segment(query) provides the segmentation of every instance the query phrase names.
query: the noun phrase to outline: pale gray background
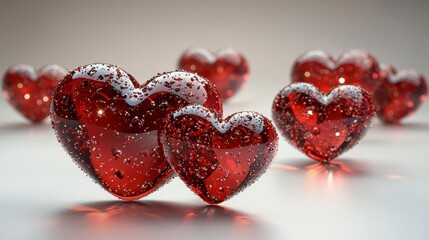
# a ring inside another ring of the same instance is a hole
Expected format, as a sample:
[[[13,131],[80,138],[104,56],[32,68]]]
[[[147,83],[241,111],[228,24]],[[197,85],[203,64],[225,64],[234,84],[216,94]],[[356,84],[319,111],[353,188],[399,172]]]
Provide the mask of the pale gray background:
[[[403,127],[384,127],[378,122],[358,146],[340,158],[345,165],[327,171],[281,140],[279,152],[272,168],[253,186],[220,206],[226,208],[208,208],[177,179],[155,193],[137,203],[120,203],[95,184],[78,169],[56,141],[48,121],[38,126],[31,126],[1,98],[0,106],[0,239],[286,239],[429,239],[429,173],[429,160],[427,156],[429,125],[429,103],[415,115],[407,119]],[[244,53],[250,62],[251,76],[248,86],[224,106],[226,114],[244,110],[256,110],[271,118],[270,110],[273,96],[289,82],[290,68],[294,58],[306,50],[321,49],[336,55],[352,48],[369,50],[381,61],[395,64],[399,69],[414,68],[428,76],[429,1],[213,1],[10,1],[0,0],[0,73],[14,63],[26,63],[39,67],[45,64],[55,63],[70,69],[82,64],[101,62],[117,64],[143,82],[159,72],[176,69],[176,61],[183,50],[192,46],[202,46],[213,50],[225,46],[231,46]]]

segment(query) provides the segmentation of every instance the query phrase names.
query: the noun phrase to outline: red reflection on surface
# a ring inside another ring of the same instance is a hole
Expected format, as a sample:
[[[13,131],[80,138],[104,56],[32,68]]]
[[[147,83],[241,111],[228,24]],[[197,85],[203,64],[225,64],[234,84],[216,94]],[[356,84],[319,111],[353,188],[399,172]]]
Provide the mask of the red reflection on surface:
[[[48,224],[52,238],[65,240],[72,239],[106,240],[115,239],[196,239],[204,239],[204,236],[215,236],[219,239],[230,239],[232,235],[236,239],[264,239],[269,237],[270,232],[265,230],[260,223],[253,218],[243,213],[223,207],[211,205],[205,206],[199,206],[176,204],[165,202],[116,202],[99,202],[75,206],[60,213]]]
[[[98,223],[103,222],[107,225],[116,221],[131,220],[138,219],[147,222],[178,221],[183,223],[202,219],[215,221],[220,220],[227,220],[232,222],[249,224],[253,222],[252,218],[244,214],[224,207],[212,205],[204,206],[194,206],[175,204],[160,202],[101,202],[87,205],[79,205],[75,206],[60,215],[63,218],[82,219],[87,221],[89,223]]]
[[[405,180],[409,178],[406,177],[401,175],[393,174],[388,174],[386,177],[390,180]]]
[[[56,239],[132,239],[196,239],[196,236],[215,235],[222,239],[233,236],[239,239],[261,239],[262,234],[265,237],[267,233],[253,218],[243,213],[219,206],[194,206],[190,205],[174,204],[163,202],[152,202],[100,202],[75,206],[57,215],[51,223],[52,233]]]
[[[336,187],[341,188],[344,184],[347,176],[356,175],[363,173],[362,169],[356,166],[347,165],[345,162],[332,161],[327,163],[318,163],[312,164],[306,167],[305,168],[305,176],[311,188],[316,187]]]
[[[353,174],[354,173],[352,169],[345,164],[344,162],[332,161],[328,163],[318,163],[310,165],[306,167],[307,171],[307,173],[312,174],[322,172],[339,172],[337,171],[344,172],[349,174]]]
[[[289,165],[283,164],[278,164],[274,163],[270,165],[272,166],[270,167],[275,168],[288,171],[297,171],[301,170],[297,167]]]

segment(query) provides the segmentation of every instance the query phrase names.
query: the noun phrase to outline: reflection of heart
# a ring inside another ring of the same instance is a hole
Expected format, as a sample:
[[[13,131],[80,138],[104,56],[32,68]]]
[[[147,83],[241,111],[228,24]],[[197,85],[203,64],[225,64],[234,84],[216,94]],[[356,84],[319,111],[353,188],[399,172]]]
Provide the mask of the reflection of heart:
[[[78,239],[101,239],[105,240],[124,239],[197,239],[201,236],[215,236],[219,239],[235,239],[239,236],[247,240],[266,239],[272,238],[265,225],[249,214],[216,205],[208,205],[204,206],[191,204],[181,204],[174,202],[162,202],[147,200],[143,201],[103,201],[74,206],[58,213],[50,222],[48,229],[50,239],[76,240],[76,236],[84,236]],[[210,237],[205,239],[214,239]]]
[[[186,205],[167,202],[147,201],[142,202],[136,201],[124,201],[120,202],[116,201],[113,202],[105,201],[82,205],[78,205],[64,212],[59,216],[59,220],[73,220],[77,222],[86,224],[90,223],[101,227],[105,227],[109,228],[115,225],[123,223],[126,224],[131,222],[144,223],[164,223],[170,221],[175,221],[185,223],[189,223],[193,221],[201,220],[209,222],[223,221],[225,220],[232,221],[236,224],[245,223],[254,223],[253,219],[249,216],[243,213],[230,209],[216,205],[198,206],[200,205]],[[233,221],[237,219],[244,221]],[[106,225],[103,225],[103,220]],[[91,224],[89,227],[93,227]]]
[[[180,71],[161,74],[156,76],[140,87],[137,81],[130,75],[116,66],[103,64],[92,64],[78,68],[67,75],[60,83],[54,94],[52,108],[52,118],[53,126],[61,143],[81,168],[112,194],[122,199],[132,200],[145,196],[158,188],[171,178],[173,173],[165,159],[158,138],[158,131],[164,124],[165,117],[175,110],[190,104],[201,104],[220,114],[222,110],[221,101],[213,85],[195,74]]]
[[[397,73],[396,69],[392,66],[382,64],[380,74],[382,78],[382,84],[377,91],[375,95],[377,102],[377,107],[380,109],[377,112],[378,117],[386,123],[398,123],[403,118],[415,112],[419,107],[427,98],[427,87],[425,77],[415,71],[409,70],[404,70]]]
[[[366,52],[358,50],[351,50],[344,53],[336,59],[322,51],[310,51],[303,54],[296,60],[292,70],[292,82],[304,82],[312,84],[318,88],[324,93],[328,93],[334,88],[343,85],[353,85],[358,86],[372,93],[380,86],[381,82],[379,78],[379,69],[378,62],[373,56]]]
[[[369,127],[375,113],[375,108],[373,100],[369,93],[356,86],[341,86],[334,89],[328,95],[324,95],[319,92],[317,88],[310,84],[304,83],[297,83],[288,86],[278,93],[274,101],[272,110],[274,122],[279,129],[282,135],[293,145],[310,157],[321,162],[333,159],[354,146],[364,135]]]
[[[180,177],[197,195],[210,204],[216,204],[226,200],[253,183],[258,177],[264,173],[277,152],[278,138],[275,130],[270,121],[258,113],[252,112],[240,112],[228,117],[224,121],[215,113],[204,107],[195,105],[186,107],[174,112],[162,131],[161,138],[164,148],[165,155],[171,166]]]
[[[40,122],[48,116],[49,112],[49,106],[51,101],[51,97],[54,89],[67,72],[65,69],[57,65],[47,65],[41,68],[37,72],[32,66],[21,64],[15,65],[9,68],[3,79],[3,93],[8,102],[18,110],[25,117],[34,122]]]
[[[219,49],[217,52],[213,54],[209,51],[203,48],[191,48],[184,52],[179,62],[179,67],[188,71],[196,73],[206,78],[213,83],[214,83],[223,100],[233,96],[241,88],[243,84],[247,82],[249,69],[248,64],[243,55],[230,48]]]

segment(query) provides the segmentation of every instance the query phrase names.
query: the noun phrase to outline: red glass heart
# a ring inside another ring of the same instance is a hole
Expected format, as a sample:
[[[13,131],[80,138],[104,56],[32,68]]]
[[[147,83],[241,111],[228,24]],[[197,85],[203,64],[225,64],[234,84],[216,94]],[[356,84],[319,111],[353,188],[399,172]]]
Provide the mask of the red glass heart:
[[[52,122],[59,141],[80,167],[95,180],[111,193],[121,199],[132,200],[143,197],[157,189],[172,177],[173,173],[165,159],[158,137],[158,132],[164,125],[165,117],[175,110],[190,104],[201,104],[220,114],[222,113],[221,100],[213,85],[197,75],[182,71],[159,74],[141,86],[131,75],[116,66],[104,64],[90,64],[76,69],[68,74],[60,83],[54,94],[52,108]]]
[[[201,106],[188,106],[173,113],[161,134],[161,140],[163,144],[165,156],[172,167],[186,185],[206,202],[212,204],[217,204],[228,199],[254,182],[264,173],[277,152],[278,142],[277,133],[269,120],[256,112],[240,112],[221,120],[220,115]]]
[[[296,83],[288,86],[281,90],[274,100],[272,110],[274,122],[279,129],[281,134],[294,146],[311,158],[321,162],[330,161],[351,148],[363,137],[369,127],[375,113],[375,106],[371,94],[358,87],[349,85],[337,87],[328,94],[324,95],[313,85],[305,83]]]
[[[425,77],[415,71],[409,70],[404,70],[397,73],[396,69],[393,66],[382,64],[380,74],[382,78],[382,84],[376,92],[375,97],[378,109],[377,114],[380,119],[385,123],[390,124],[398,124],[401,119],[414,113],[426,99],[428,91]]]
[[[32,66],[22,64],[16,65],[9,68],[3,79],[3,94],[6,100],[19,112],[28,119],[36,123],[40,122],[49,115],[49,108],[52,94],[54,89],[67,72],[65,69],[57,65],[47,65],[36,71]]]
[[[380,86],[381,82],[379,78],[379,68],[378,61],[369,53],[359,50],[349,50],[336,59],[322,51],[309,51],[298,57],[294,64],[292,71],[292,83],[303,82],[312,84],[318,88],[323,93],[328,93],[336,87],[343,85],[353,85],[358,86],[366,90],[372,94]]]
[[[223,100],[225,100],[235,95],[240,88],[247,82],[249,69],[248,64],[243,55],[231,48],[220,49],[214,54],[203,48],[191,48],[184,52],[179,61],[179,68],[192,72],[194,72],[206,78],[213,83],[214,83]]]

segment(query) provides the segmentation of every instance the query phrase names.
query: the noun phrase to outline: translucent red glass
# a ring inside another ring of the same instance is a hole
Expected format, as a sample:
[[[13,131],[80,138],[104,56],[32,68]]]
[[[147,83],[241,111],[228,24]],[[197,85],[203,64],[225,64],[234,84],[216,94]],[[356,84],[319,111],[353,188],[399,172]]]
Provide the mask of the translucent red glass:
[[[332,160],[351,148],[363,137],[370,125],[375,113],[375,106],[371,94],[358,87],[349,85],[337,87],[328,94],[324,95],[313,85],[305,83],[296,83],[288,86],[279,92],[274,101],[272,110],[274,122],[284,137],[294,146],[311,158],[323,162]]]
[[[184,52],[179,61],[179,68],[196,73],[206,78],[213,83],[214,83],[223,100],[225,100],[235,95],[242,86],[247,82],[249,70],[248,63],[242,54],[230,48],[221,49],[214,54],[203,48],[191,48]]]
[[[382,64],[380,75],[382,78],[382,83],[375,95],[378,109],[377,114],[380,119],[385,123],[390,124],[398,124],[401,119],[414,113],[426,99],[428,93],[426,80],[425,80],[424,76],[413,70],[404,70],[397,73],[396,69],[392,66]]]
[[[219,115],[201,106],[189,106],[173,113],[161,135],[161,140],[164,147],[164,152],[168,161],[179,176],[193,191],[205,201],[211,204],[217,204],[231,197],[251,184],[264,173],[277,152],[278,138],[275,130],[270,121],[261,115],[254,112],[239,112],[222,120]]]
[[[112,194],[122,199],[132,200],[140,198],[152,192],[161,186],[173,176],[173,172],[165,159],[158,137],[158,132],[164,125],[165,117],[175,110],[190,104],[201,104],[222,115],[221,101],[213,85],[195,74],[179,71],[159,74],[141,86],[133,77],[118,67],[105,64],[92,64],[78,68],[67,75],[61,82],[55,91],[51,111],[52,122],[59,141],[76,162],[83,170]]]
[[[3,79],[3,94],[6,100],[19,112],[26,118],[35,123],[40,122],[49,115],[49,108],[54,88],[55,88],[60,80],[64,77],[67,72],[65,69],[57,65],[47,65],[37,70],[36,70],[31,66],[23,64],[15,65],[9,68]]]
[[[376,90],[377,90],[381,83],[379,76],[379,68],[378,61],[369,53],[359,50],[351,50],[344,53],[336,59],[322,51],[309,51],[297,58],[292,69],[292,83],[303,82],[312,84],[318,88],[323,93],[328,93],[336,87],[344,85],[353,85],[358,86],[366,90],[372,94]]]

